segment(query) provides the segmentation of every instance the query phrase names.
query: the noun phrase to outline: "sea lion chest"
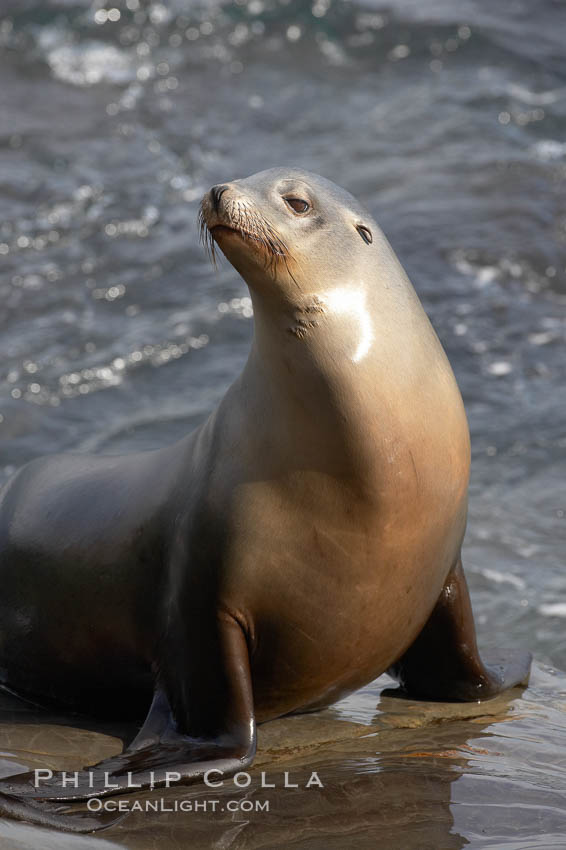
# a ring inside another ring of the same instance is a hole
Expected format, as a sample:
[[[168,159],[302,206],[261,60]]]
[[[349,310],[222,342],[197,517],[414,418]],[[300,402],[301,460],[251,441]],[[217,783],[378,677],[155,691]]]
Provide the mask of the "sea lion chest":
[[[255,702],[259,718],[264,719],[301,708],[329,703],[380,675],[412,641],[430,614],[460,544],[465,521],[465,492],[460,485],[438,487],[439,475],[429,475],[427,463],[421,466],[418,487],[412,462],[399,459],[395,471],[382,474],[383,485],[367,495],[350,481],[338,480],[322,472],[295,471],[284,480],[246,483],[239,488],[228,522],[230,528],[221,598],[229,609],[237,611],[248,626]]]

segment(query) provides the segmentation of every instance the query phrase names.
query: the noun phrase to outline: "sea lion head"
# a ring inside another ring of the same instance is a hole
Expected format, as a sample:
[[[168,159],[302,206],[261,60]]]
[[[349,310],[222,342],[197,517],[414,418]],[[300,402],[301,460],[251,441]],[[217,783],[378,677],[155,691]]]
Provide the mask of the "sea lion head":
[[[277,294],[294,301],[298,295],[316,295],[339,283],[342,287],[350,281],[357,289],[375,265],[381,242],[379,229],[369,214],[354,197],[327,179],[297,168],[274,168],[246,177],[214,186],[204,195],[200,211],[201,233],[213,257],[216,245],[247,282],[253,294]]]

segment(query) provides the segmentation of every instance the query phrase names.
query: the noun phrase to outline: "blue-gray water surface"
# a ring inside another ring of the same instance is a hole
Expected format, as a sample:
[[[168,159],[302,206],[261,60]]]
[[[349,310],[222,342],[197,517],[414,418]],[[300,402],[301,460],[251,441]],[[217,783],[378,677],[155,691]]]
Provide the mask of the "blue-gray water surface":
[[[244,283],[226,262],[214,273],[198,241],[197,208],[208,186],[279,164],[298,165],[327,176],[359,197],[377,218],[409,274],[449,356],[463,394],[472,433],[473,469],[465,559],[482,644],[525,645],[544,663],[566,670],[566,358],[564,352],[566,317],[566,5],[555,0],[456,0],[358,0],[253,0],[185,2],[181,0],[0,0],[0,483],[31,457],[58,451],[119,453],[173,442],[204,419],[244,364],[252,332],[251,306]]]

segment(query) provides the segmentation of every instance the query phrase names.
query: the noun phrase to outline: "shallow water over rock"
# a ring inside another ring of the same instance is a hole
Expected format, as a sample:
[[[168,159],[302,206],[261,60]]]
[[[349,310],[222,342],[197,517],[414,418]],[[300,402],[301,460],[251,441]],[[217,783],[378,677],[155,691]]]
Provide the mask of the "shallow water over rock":
[[[240,787],[228,778],[221,787],[189,786],[106,799],[115,807],[119,800],[140,807],[150,803],[150,811],[132,810],[123,822],[94,837],[69,835],[9,821],[0,822],[0,843],[11,848],[128,848],[134,850],[181,847],[256,850],[263,848],[382,848],[386,850],[456,850],[460,848],[554,848],[566,846],[566,759],[563,744],[566,728],[566,676],[536,664],[527,690],[516,689],[491,701],[469,704],[418,702],[401,698],[386,676],[326,711],[280,719],[260,726],[258,755],[254,766],[237,780],[248,787]],[[82,729],[79,719],[43,715],[4,696],[0,716],[1,774],[6,775],[25,768],[79,769],[83,764],[109,756],[121,750],[121,738],[134,730],[95,723]],[[190,803],[192,811],[179,810]]]

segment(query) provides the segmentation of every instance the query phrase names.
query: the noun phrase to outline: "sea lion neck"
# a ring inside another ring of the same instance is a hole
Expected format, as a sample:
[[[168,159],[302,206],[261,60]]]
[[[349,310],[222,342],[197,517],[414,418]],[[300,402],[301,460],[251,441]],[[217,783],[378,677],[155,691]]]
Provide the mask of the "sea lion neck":
[[[403,350],[410,353],[420,345],[420,340],[407,332],[417,326],[431,327],[408,281],[399,280],[395,285],[376,287],[374,278],[361,273],[346,282],[331,281],[307,290],[303,287],[295,292],[250,288],[254,314],[254,353],[263,364],[286,374],[293,381],[321,381],[354,380],[353,375],[376,375],[386,362],[389,370],[404,360]]]
[[[452,406],[457,389],[438,339],[408,280],[391,266],[387,283],[383,286],[374,276],[366,286],[340,285],[336,282],[307,293],[303,292],[286,301],[251,290],[254,309],[254,337],[248,361],[240,380],[246,402],[242,414],[246,430],[258,417],[267,420],[275,435],[273,443],[283,451],[295,455],[308,444],[308,453],[334,465],[332,458],[341,458],[348,475],[364,478],[376,463],[374,447],[382,444],[367,438],[375,429],[387,426],[394,434],[430,414],[427,401],[432,386]]]
[[[414,338],[401,344],[398,329],[407,322],[413,305],[409,299],[395,301],[385,309],[391,297],[387,292],[376,293],[361,285],[347,288],[332,284],[313,292],[300,294],[284,300],[251,292],[254,311],[254,338],[243,377],[253,388],[251,405],[258,405],[257,411],[275,409],[300,431],[306,429],[340,430],[346,440],[345,424],[364,419],[364,410],[390,407],[391,388],[412,381],[412,360],[418,360]],[[398,371],[398,381],[391,382],[391,374]]]

